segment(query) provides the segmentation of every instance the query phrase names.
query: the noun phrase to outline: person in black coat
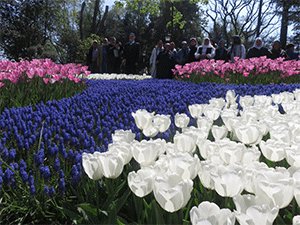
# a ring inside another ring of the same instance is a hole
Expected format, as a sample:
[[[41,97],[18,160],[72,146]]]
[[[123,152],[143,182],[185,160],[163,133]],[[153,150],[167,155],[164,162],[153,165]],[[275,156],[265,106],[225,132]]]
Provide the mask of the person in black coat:
[[[197,50],[197,42],[196,38],[191,38],[190,40],[189,47],[189,51],[187,61],[187,63],[189,63],[197,61],[195,57],[195,54]]]
[[[118,42],[117,42],[115,37],[111,37],[110,40],[110,42],[108,46],[108,60],[107,65],[108,69],[108,73],[120,73],[121,58],[122,50],[122,49]]]
[[[271,54],[267,48],[263,46],[263,42],[261,38],[257,37],[255,41],[253,47],[249,49],[247,53],[246,58],[252,58],[266,56],[268,58],[272,57],[271,56]]]
[[[160,52],[158,56],[157,57],[157,73],[156,78],[161,79],[171,79],[173,78],[173,74],[172,69],[174,69],[175,65],[175,59],[171,51],[171,47],[169,43],[166,43],[164,47],[164,51]]]
[[[280,41],[277,40],[273,42],[271,52],[270,50],[271,55],[270,58],[272,59],[276,59],[282,57],[282,58],[286,58],[287,56],[286,52],[282,49]]]
[[[140,50],[140,44],[137,42],[135,40],[136,37],[134,33],[130,33],[129,38],[129,42],[125,44],[124,49],[124,53],[123,51],[124,57],[123,62],[125,65],[125,71],[123,71],[127,74],[136,74],[139,60]]]
[[[222,39],[221,39],[218,44],[218,46],[215,51],[215,55],[214,59],[216,60],[220,60],[229,61],[229,53],[227,48],[225,48],[225,41]]]

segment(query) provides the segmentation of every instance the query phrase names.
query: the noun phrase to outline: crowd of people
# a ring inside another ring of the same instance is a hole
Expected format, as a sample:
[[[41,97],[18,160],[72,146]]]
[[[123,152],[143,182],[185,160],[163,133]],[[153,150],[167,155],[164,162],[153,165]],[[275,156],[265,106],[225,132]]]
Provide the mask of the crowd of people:
[[[285,49],[282,48],[280,41],[274,41],[270,50],[264,46],[264,42],[260,37],[256,38],[252,47],[247,50],[243,44],[239,36],[233,36],[231,45],[228,49],[224,40],[221,40],[217,43],[212,42],[209,38],[204,38],[202,45],[198,45],[197,38],[190,38],[189,43],[186,41],[182,41],[181,44],[180,49],[176,49],[176,46],[174,42],[167,42],[165,43],[161,40],[158,41],[156,45],[152,50],[149,62],[149,72],[153,78],[170,79],[173,77],[172,70],[176,64],[182,65],[200,60],[209,59],[221,60],[233,62],[237,57],[242,59],[266,56],[267,58],[274,59],[281,57],[285,58],[287,60],[299,60],[299,54],[294,51],[295,45],[291,43],[286,45]],[[95,40],[87,55],[87,64],[91,73],[113,73],[138,74],[138,65],[140,57],[140,44],[135,41],[136,37],[134,33],[130,33],[128,42],[123,46],[121,42],[117,42],[115,37],[111,37],[109,40],[105,38],[100,46]]]

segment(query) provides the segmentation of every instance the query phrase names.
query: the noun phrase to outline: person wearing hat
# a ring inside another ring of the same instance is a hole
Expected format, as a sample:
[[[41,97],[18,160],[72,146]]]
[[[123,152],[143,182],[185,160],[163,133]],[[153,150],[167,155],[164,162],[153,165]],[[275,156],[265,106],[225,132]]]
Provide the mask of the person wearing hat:
[[[140,50],[140,44],[137,42],[135,40],[136,37],[134,33],[130,33],[129,36],[129,42],[126,43],[124,47],[124,53],[123,51],[124,57],[123,62],[122,62],[125,66],[125,71],[123,71],[127,74],[136,74],[139,60]]]
[[[177,53],[175,59],[176,59],[176,63],[180,64],[181,65],[187,64],[186,63],[188,59],[189,49],[188,45],[186,41],[182,41],[181,43],[182,47]]]
[[[237,57],[241,59],[245,59],[246,57],[246,50],[244,45],[242,44],[241,39],[238,35],[234,35],[236,36],[233,36],[233,39],[231,48],[229,50],[229,57],[232,63],[233,61],[234,63],[234,58]]]
[[[267,48],[263,46],[264,44],[261,38],[259,37],[257,37],[254,42],[253,47],[250,48],[247,53],[246,58],[252,58],[265,56],[269,58],[271,57],[271,54]]]
[[[203,43],[202,45],[198,47],[196,52],[195,54],[195,58],[198,60],[209,59],[213,59],[215,55],[215,49],[212,45],[209,38],[207,37],[208,38],[204,38]]]
[[[228,50],[225,46],[225,40],[221,39],[218,44],[218,47],[216,48],[215,55],[214,59],[217,60],[221,60],[228,61],[229,59],[229,55]]]
[[[272,49],[270,51],[271,55],[270,56],[271,59],[276,59],[282,57],[282,58],[286,58],[287,56],[286,52],[282,49],[281,44],[279,40],[275,40],[277,41],[274,41],[272,45]]]
[[[294,47],[296,46],[292,43],[290,43],[286,45],[286,50],[287,58],[285,59],[290,60],[299,60],[299,54],[294,52]]]

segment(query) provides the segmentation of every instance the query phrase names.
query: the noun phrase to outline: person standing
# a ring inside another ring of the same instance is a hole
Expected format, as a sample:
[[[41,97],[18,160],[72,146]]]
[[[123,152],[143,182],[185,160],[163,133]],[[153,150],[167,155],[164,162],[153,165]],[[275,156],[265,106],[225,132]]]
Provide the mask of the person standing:
[[[271,51],[269,52],[271,53],[270,58],[272,59],[276,59],[281,57],[285,58],[287,57],[286,52],[282,49],[280,41],[277,40],[273,42]]]
[[[150,58],[150,71],[152,78],[155,78],[156,77],[157,69],[157,57],[159,54],[160,53],[164,50],[163,46],[163,42],[164,41],[160,40],[156,43],[158,44],[153,48]]]
[[[229,59],[229,55],[228,50],[225,46],[225,40],[221,39],[218,44],[218,47],[216,48],[215,55],[214,59],[217,60],[221,60],[228,61]]]
[[[156,78],[161,79],[171,79],[173,78],[173,74],[172,70],[175,66],[175,60],[172,53],[170,43],[166,43],[164,47],[164,51],[161,52],[157,57],[157,74]]]
[[[190,39],[189,47],[189,51],[188,56],[187,63],[190,63],[196,61],[195,57],[195,53],[196,53],[198,47],[197,44],[197,39],[193,37],[193,38]]]
[[[180,50],[177,52],[176,59],[176,63],[178,63],[180,65],[184,65],[186,64],[188,59],[189,49],[188,45],[186,41],[182,41],[181,45],[182,45]]]
[[[294,47],[296,46],[292,43],[290,43],[286,45],[286,50],[287,58],[285,59],[290,60],[299,60],[299,54],[294,51]]]
[[[135,41],[136,37],[134,33],[130,33],[129,38],[129,42],[126,43],[124,47],[124,53],[123,51],[124,57],[123,62],[125,65],[125,71],[123,71],[127,74],[136,74],[139,60],[140,50],[140,45],[139,43]]]
[[[101,71],[102,73],[106,73],[108,72],[107,68],[108,58],[108,40],[109,39],[105,38],[104,37],[103,42],[101,46],[101,53],[102,57],[101,66]]]
[[[87,54],[86,61],[87,67],[88,65],[88,70],[92,72],[90,73],[99,73],[100,71],[100,65],[102,60],[101,59],[101,52],[99,48],[98,43],[97,41],[93,41],[92,45],[89,50]]]
[[[233,40],[231,48],[229,50],[229,55],[231,62],[234,62],[234,58],[237,57],[241,59],[245,59],[246,57],[246,50],[244,45],[242,44],[241,39],[238,35],[234,35],[236,36],[233,36]]]
[[[261,38],[259,37],[257,37],[254,42],[253,47],[250,48],[247,53],[246,58],[252,58],[265,56],[270,59],[271,55],[269,51],[266,47],[263,46],[264,44]]]
[[[213,59],[215,55],[215,48],[212,46],[209,38],[205,38],[203,41],[203,44],[200,46],[198,48],[195,54],[195,58],[198,60],[209,59]]]
[[[108,73],[120,73],[121,58],[121,54],[122,50],[121,47],[118,42],[117,42],[115,37],[111,37],[110,40],[110,42],[108,46],[108,58],[107,65]]]

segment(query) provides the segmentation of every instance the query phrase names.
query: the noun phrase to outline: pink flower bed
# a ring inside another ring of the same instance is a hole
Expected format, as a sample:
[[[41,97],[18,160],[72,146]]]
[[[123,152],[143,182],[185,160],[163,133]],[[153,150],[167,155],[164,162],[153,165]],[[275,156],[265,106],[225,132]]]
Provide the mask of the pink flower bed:
[[[79,76],[85,76],[90,74],[86,67],[79,64],[63,64],[65,65],[55,63],[49,59],[35,59],[31,61],[10,62],[12,61],[0,61],[0,87],[1,87],[5,84],[1,81],[8,80],[13,83],[17,83],[20,79],[26,77],[30,79],[34,77],[39,77],[43,78],[44,83],[54,83],[63,79],[68,79],[77,83],[81,80]]]
[[[213,60],[204,60],[187,64],[182,67],[181,65],[176,65],[173,71],[177,78],[188,78],[192,75],[199,76],[209,76],[214,75],[221,78],[225,79],[233,74],[240,74],[245,77],[252,76],[257,76],[263,74],[271,74],[278,73],[281,78],[284,78],[299,74],[300,74],[300,61],[285,61],[281,58],[274,60],[269,59],[265,57],[259,57],[261,58],[241,59],[236,58],[234,63],[222,61],[222,60],[217,61]]]

